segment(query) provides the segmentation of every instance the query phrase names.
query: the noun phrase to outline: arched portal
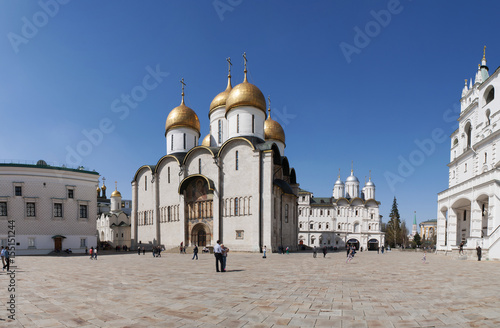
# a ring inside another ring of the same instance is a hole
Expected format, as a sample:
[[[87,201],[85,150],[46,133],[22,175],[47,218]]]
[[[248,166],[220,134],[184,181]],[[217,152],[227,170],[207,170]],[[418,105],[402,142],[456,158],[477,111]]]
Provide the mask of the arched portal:
[[[367,249],[370,250],[377,250],[379,246],[379,243],[377,239],[370,239],[368,242]]]
[[[210,180],[203,176],[199,175],[196,175],[184,180],[182,187],[184,195],[185,204],[186,232],[186,244],[202,246],[210,245],[212,243],[211,236],[211,231],[213,231],[213,188],[209,184]]]
[[[204,246],[210,245],[211,243],[211,234],[209,229],[206,225],[202,223],[197,223],[191,230],[191,245]]]
[[[350,248],[350,246],[354,246],[356,250],[359,250],[360,244],[358,240],[354,238],[347,240],[347,244]]]

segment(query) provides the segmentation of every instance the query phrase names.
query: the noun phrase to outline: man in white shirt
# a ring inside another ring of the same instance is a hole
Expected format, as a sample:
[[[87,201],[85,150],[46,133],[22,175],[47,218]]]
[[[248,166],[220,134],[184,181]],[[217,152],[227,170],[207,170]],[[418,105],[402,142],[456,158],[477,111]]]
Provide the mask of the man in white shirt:
[[[218,239],[214,248],[214,253],[216,261],[216,272],[224,272],[222,271],[221,271],[223,267],[222,266],[222,249],[220,245],[220,241]],[[220,262],[220,266],[221,270],[219,270],[219,264]]]

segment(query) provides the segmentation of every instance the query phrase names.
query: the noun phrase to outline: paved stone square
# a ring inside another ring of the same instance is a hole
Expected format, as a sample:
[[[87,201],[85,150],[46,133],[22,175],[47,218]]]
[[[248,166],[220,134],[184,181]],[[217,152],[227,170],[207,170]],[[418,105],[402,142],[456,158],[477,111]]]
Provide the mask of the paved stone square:
[[[139,257],[136,253],[101,255],[96,262],[82,256],[58,257],[18,257],[15,277],[16,321],[0,321],[0,327],[268,327],[500,327],[500,262],[461,260],[451,256],[427,254],[427,263],[422,263],[422,253],[393,251],[382,255],[375,252],[359,252],[351,263],[345,264],[345,252],[331,253],[313,258],[311,253],[271,254],[264,260],[260,254],[244,253],[229,253],[227,273],[215,273],[214,255],[201,253],[199,261],[191,260],[191,254],[163,254],[161,258],[153,258],[150,252]],[[0,275],[0,319],[7,319],[7,309],[9,276],[3,271]]]

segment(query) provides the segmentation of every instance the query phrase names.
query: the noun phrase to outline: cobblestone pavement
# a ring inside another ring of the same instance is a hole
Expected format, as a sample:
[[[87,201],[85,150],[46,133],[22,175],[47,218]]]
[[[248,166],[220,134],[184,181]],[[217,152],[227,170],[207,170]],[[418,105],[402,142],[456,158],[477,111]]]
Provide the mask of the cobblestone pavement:
[[[15,321],[9,321],[7,308],[9,276],[4,272],[0,272],[0,326],[47,327],[487,327],[500,327],[500,262],[479,261],[462,261],[450,256],[428,254],[426,263],[422,262],[422,253],[393,251],[382,255],[375,252],[359,252],[351,263],[345,264],[345,252],[329,253],[325,259],[320,253],[316,259],[309,252],[287,255],[271,254],[264,260],[260,254],[242,253],[229,253],[227,273],[215,273],[214,255],[200,254],[200,260],[191,260],[191,255],[166,254],[161,258],[134,254],[102,255],[94,262],[83,256],[63,257],[18,257],[15,278]]]

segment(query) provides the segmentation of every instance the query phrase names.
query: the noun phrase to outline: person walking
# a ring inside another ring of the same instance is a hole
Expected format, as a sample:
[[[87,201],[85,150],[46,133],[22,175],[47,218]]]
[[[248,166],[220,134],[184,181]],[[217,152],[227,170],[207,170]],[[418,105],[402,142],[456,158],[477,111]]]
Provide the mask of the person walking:
[[[476,249],[477,253],[478,261],[481,261],[482,250],[480,246],[478,245]]]
[[[318,247],[314,246],[313,251],[313,258],[316,258],[317,256],[317,248]]]
[[[384,254],[384,245],[382,245],[381,249],[381,253]]]
[[[8,246],[6,246],[4,250],[5,264],[3,268],[7,270],[8,271],[10,271],[10,254]]]
[[[197,261],[198,259],[198,248],[196,244],[195,245],[195,246],[193,250],[193,255],[192,260],[194,260],[195,256]]]
[[[459,246],[459,255],[464,255],[463,249],[464,243],[463,241],[462,241]]]
[[[98,247],[97,249],[97,246],[94,250],[93,255],[95,260],[97,260]]]
[[[220,267],[222,270],[222,251],[221,247],[220,242],[218,239],[214,248],[214,254],[216,262],[216,272],[221,272],[219,269],[219,264],[220,262]]]
[[[89,252],[90,256],[91,261],[93,258],[93,253],[94,249],[93,246],[92,246]]]
[[[266,255],[267,249],[265,245],[263,248],[263,258],[266,258]]]
[[[350,253],[351,249],[350,245],[348,244],[347,243],[346,250],[346,257],[348,257]]]
[[[144,256],[146,251],[144,245],[142,248],[142,249],[143,254]]]
[[[354,248],[352,247],[351,246],[350,251],[347,257],[346,262],[347,263],[351,261],[354,255]]]
[[[2,262],[2,266],[4,269],[5,265],[5,250],[3,245],[1,248],[1,252],[0,254]]]
[[[323,251],[324,259],[326,257],[327,251],[327,247],[325,246],[323,246]]]
[[[426,262],[426,251],[424,251],[423,258],[422,259],[422,263],[425,264]]]
[[[141,247],[139,246],[137,250],[138,250],[138,255],[140,255],[141,251]]]

